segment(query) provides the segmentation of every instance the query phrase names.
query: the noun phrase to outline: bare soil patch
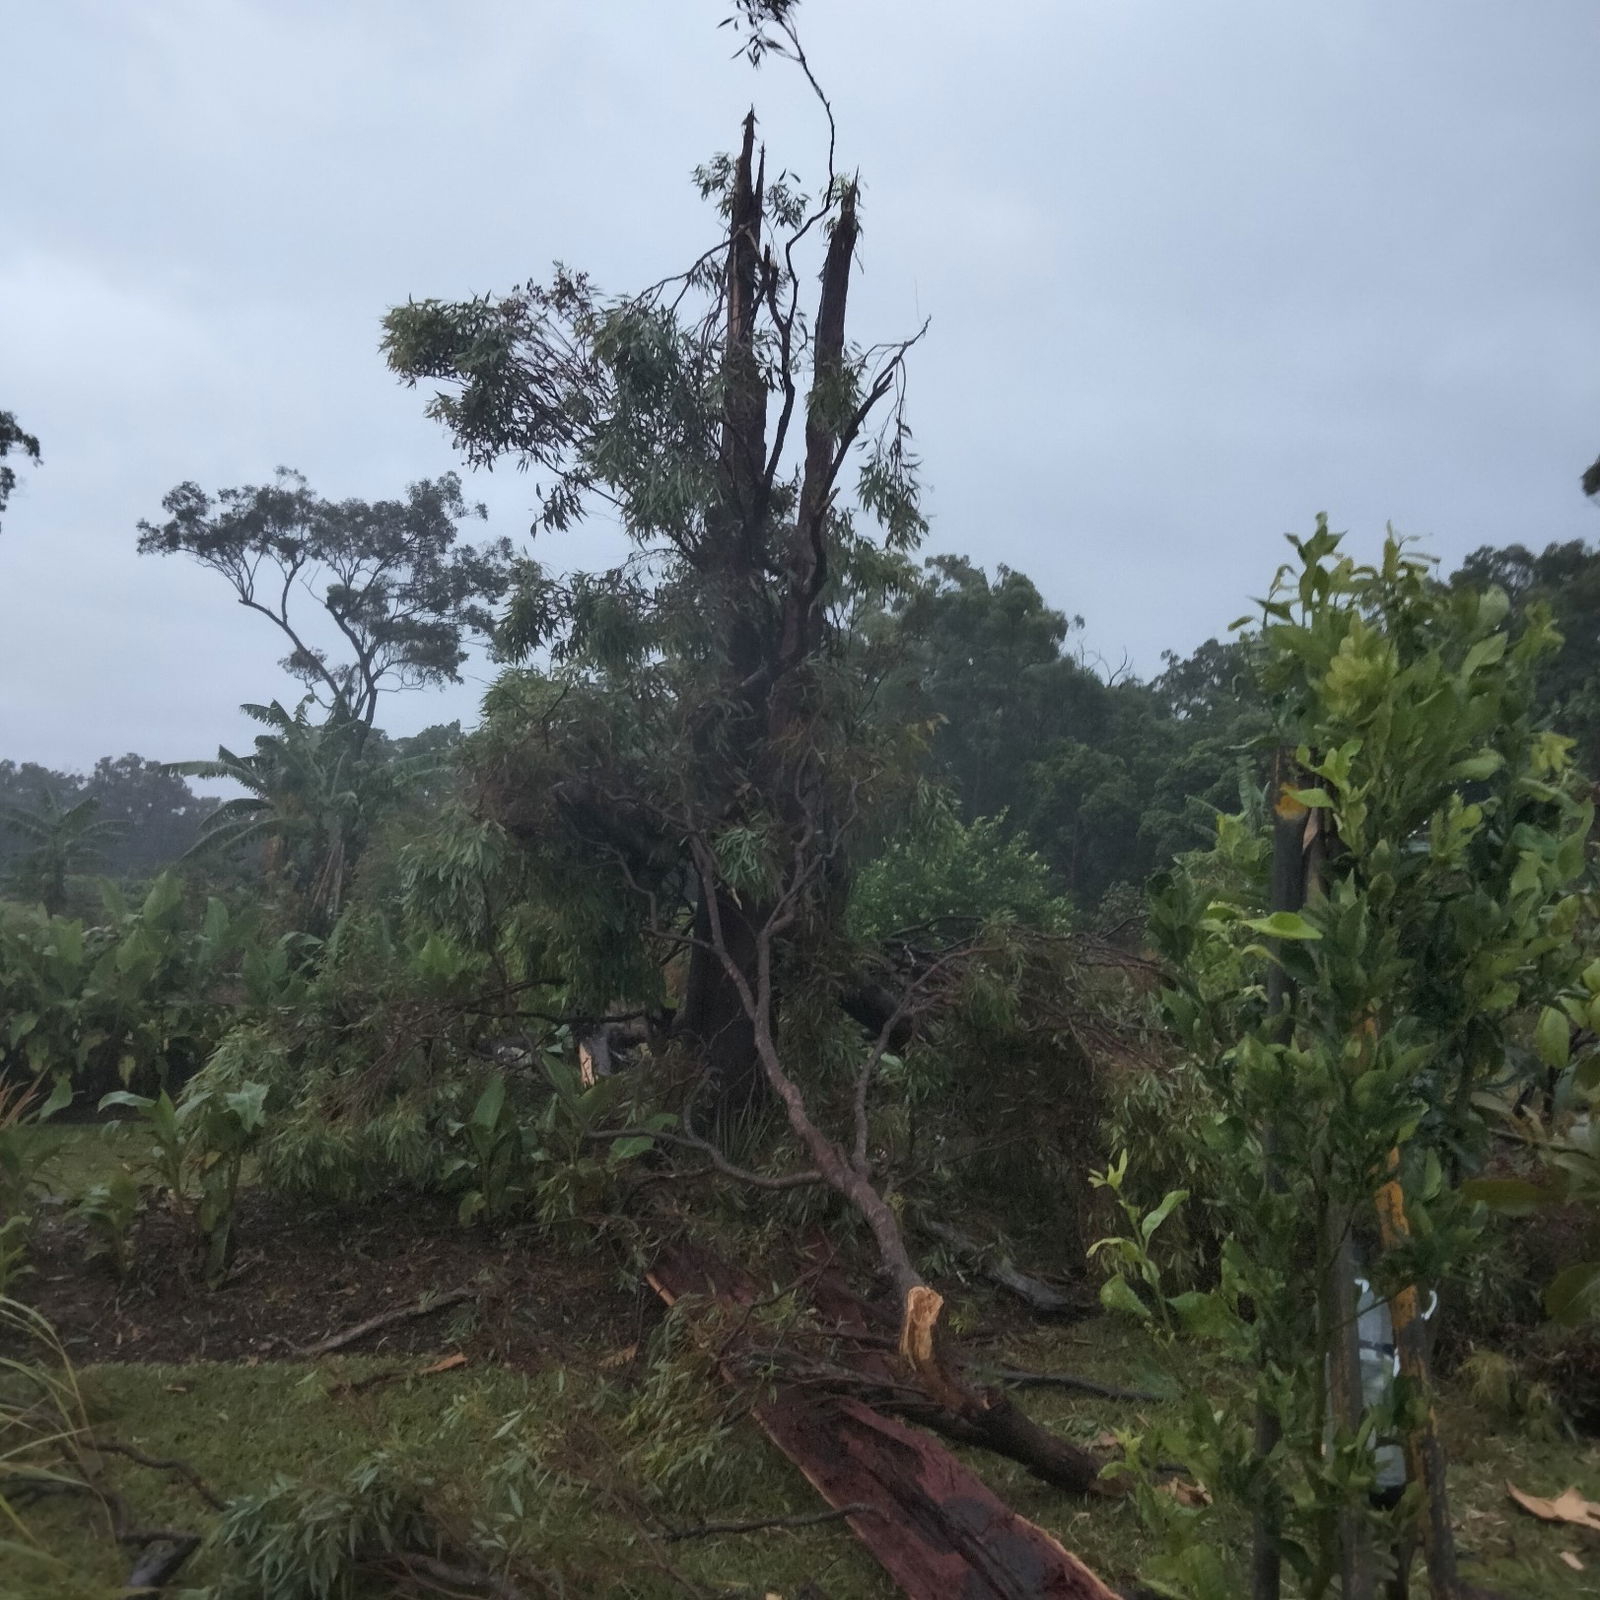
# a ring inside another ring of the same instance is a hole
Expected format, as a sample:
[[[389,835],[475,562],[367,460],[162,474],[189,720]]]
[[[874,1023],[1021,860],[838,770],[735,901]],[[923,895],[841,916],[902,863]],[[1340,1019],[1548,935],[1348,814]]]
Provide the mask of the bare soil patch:
[[[661,1314],[647,1287],[629,1287],[620,1262],[607,1251],[581,1256],[554,1247],[534,1229],[464,1229],[450,1204],[426,1196],[402,1195],[371,1204],[310,1210],[300,1202],[251,1193],[241,1197],[237,1227],[240,1248],[227,1280],[215,1290],[204,1284],[185,1223],[171,1214],[148,1212],[136,1223],[131,1271],[119,1283],[104,1262],[89,1260],[93,1241],[82,1223],[65,1216],[44,1217],[35,1232],[30,1271],[12,1290],[51,1321],[75,1363],[285,1359],[309,1344],[375,1316],[459,1289],[473,1290],[473,1300],[391,1324],[348,1346],[349,1354],[419,1353],[449,1348],[529,1370],[630,1344]]]

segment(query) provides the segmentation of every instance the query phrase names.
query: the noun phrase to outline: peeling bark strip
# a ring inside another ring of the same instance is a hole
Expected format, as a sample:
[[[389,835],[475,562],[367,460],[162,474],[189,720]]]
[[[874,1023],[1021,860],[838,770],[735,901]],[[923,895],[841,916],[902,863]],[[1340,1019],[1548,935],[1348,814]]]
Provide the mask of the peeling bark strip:
[[[843,1399],[826,1406],[792,1391],[756,1413],[759,1425],[833,1507],[856,1503],[872,1506],[877,1514],[847,1516],[847,1524],[910,1600],[1117,1600],[1116,1593],[1046,1531],[1014,1512],[941,1445],[897,1420],[880,1415],[858,1401]]]
[[[1115,1593],[1050,1534],[1012,1511],[974,1474],[930,1437],[851,1398],[830,1397],[802,1385],[789,1385],[753,1411],[757,1423],[835,1510],[858,1507],[844,1517],[853,1532],[910,1600],[1119,1600]],[[652,1286],[669,1306],[685,1294],[707,1294],[733,1305],[753,1305],[757,1292],[746,1275],[702,1255],[667,1252],[648,1276]]]

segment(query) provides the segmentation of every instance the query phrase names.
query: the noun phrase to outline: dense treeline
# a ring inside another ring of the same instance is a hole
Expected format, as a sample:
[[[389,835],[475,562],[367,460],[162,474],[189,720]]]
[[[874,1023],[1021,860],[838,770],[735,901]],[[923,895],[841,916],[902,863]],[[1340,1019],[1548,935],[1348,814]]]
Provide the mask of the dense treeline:
[[[912,580],[895,606],[856,621],[879,642],[884,667],[877,714],[931,728],[924,773],[949,788],[964,819],[991,818],[1043,857],[1057,891],[1087,912],[1117,884],[1136,888],[1181,853],[1210,843],[1218,815],[1238,808],[1241,792],[1259,784],[1268,722],[1250,670],[1251,636],[1209,640],[1185,658],[1170,652],[1155,678],[1107,677],[1083,660],[1072,644],[1081,621],[1051,606],[1027,575],[1001,567],[992,577],[968,558],[940,556]],[[84,776],[0,759],[0,805],[27,814],[89,802],[100,830],[84,864],[115,878],[144,877],[190,853],[220,802],[195,792],[174,768],[132,754],[103,758]],[[1571,737],[1582,769],[1600,772],[1600,550],[1572,541],[1534,553],[1519,544],[1475,550],[1446,581],[1453,586],[1501,586],[1519,617],[1531,603],[1550,605],[1563,644],[1539,677],[1540,714]],[[446,757],[462,737],[454,724],[392,741],[377,731],[372,753],[403,764],[432,756],[427,788],[437,799],[453,785]],[[0,828],[0,872],[29,847],[20,827]],[[248,780],[248,771],[222,763],[194,763],[215,780]]]

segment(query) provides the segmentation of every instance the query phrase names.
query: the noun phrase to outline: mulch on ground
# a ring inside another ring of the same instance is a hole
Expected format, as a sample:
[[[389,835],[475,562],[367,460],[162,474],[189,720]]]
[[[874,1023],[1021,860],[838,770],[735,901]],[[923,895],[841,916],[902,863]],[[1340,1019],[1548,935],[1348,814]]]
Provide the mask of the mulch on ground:
[[[51,1321],[74,1363],[276,1360],[374,1316],[465,1288],[474,1300],[389,1325],[348,1346],[349,1354],[419,1353],[449,1348],[529,1370],[634,1342],[661,1313],[647,1287],[629,1284],[618,1260],[606,1250],[583,1256],[557,1248],[533,1229],[482,1230],[460,1226],[452,1203],[410,1194],[359,1206],[308,1210],[303,1204],[249,1192],[240,1198],[236,1258],[222,1286],[206,1287],[187,1224],[169,1213],[148,1211],[135,1226],[131,1269],[120,1283],[104,1261],[90,1260],[92,1241],[82,1222],[63,1216],[45,1217],[35,1230],[29,1272],[11,1285],[11,1292]]]

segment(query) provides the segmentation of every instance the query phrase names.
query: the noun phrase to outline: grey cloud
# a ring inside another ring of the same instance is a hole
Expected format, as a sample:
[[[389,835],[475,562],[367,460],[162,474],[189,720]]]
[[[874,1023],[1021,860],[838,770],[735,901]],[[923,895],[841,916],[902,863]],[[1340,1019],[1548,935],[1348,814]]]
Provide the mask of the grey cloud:
[[[1453,561],[1479,542],[1594,537],[1600,528],[1576,481],[1600,443],[1600,207],[1595,207],[1600,11],[1591,0],[1420,0],[1310,8],[1268,0],[1086,0],[993,5],[804,0],[806,39],[839,113],[842,161],[867,180],[859,331],[886,336],[935,319],[913,368],[913,411],[935,518],[933,545],[1028,570],[1057,605],[1086,614],[1089,649],[1151,671],[1163,646],[1188,649],[1243,610],[1281,558],[1280,535],[1324,509],[1369,552],[1389,519]],[[46,466],[26,472],[0,541],[0,754],[78,765],[122,748],[178,758],[248,734],[236,704],[287,692],[275,650],[201,573],[133,556],[133,525],[175,481],[255,482],[288,461],[326,493],[377,495],[454,465],[447,444],[378,360],[377,319],[397,299],[503,288],[565,258],[620,289],[677,266],[707,235],[686,177],[756,103],[774,161],[820,177],[819,117],[794,75],[775,62],[753,77],[715,28],[728,0],[314,5],[297,0],[153,0],[128,8],[62,0],[18,10],[7,29],[17,70],[0,115],[12,165],[0,251],[0,401],[42,437]],[[503,472],[473,481],[501,532],[524,529],[531,486]],[[471,712],[480,686],[396,706],[397,728]],[[541,550],[558,567],[606,560],[615,546],[600,529]]]

